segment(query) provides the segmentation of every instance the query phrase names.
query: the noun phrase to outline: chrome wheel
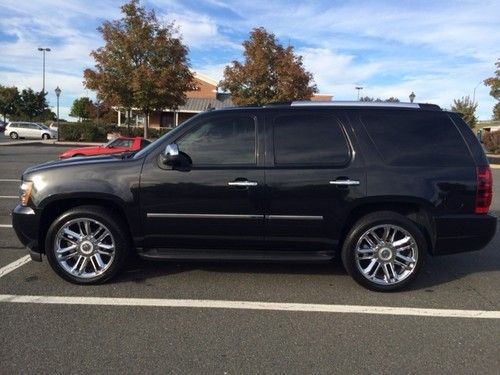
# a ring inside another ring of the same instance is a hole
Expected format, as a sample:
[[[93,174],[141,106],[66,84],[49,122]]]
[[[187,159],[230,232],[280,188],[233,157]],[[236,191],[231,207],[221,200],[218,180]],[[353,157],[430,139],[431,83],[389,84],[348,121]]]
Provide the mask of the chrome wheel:
[[[54,246],[54,252],[55,258],[59,264],[66,272],[75,277],[88,279],[98,276],[107,270],[111,265],[115,258],[115,241],[110,231],[105,225],[94,219],[86,218],[80,218],[67,221],[58,231],[55,237]]]
[[[406,230],[399,226],[386,224],[375,226],[367,230],[358,240],[356,246],[355,255],[356,265],[361,274],[369,281],[381,285],[394,285],[400,283],[414,273],[418,260],[418,248],[417,243],[413,236]]]

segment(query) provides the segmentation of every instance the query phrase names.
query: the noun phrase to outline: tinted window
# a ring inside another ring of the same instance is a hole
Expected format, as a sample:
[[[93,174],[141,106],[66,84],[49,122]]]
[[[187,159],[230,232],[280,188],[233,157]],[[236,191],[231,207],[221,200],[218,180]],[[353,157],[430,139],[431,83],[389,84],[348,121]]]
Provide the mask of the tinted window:
[[[194,165],[209,165],[256,164],[255,139],[255,124],[253,119],[248,117],[223,117],[225,118],[211,119],[192,130],[183,136],[176,142],[180,151],[185,153],[190,156]]]
[[[450,166],[471,165],[471,158],[467,146],[456,128],[445,113],[422,112],[412,111],[390,113],[390,112],[373,111],[361,114],[361,119],[385,162],[392,165],[423,166]]]
[[[339,124],[335,118],[327,116],[309,114],[307,115],[290,115],[277,117],[274,121],[274,139],[275,161],[275,165],[342,165],[349,161],[349,148],[344,134]]]

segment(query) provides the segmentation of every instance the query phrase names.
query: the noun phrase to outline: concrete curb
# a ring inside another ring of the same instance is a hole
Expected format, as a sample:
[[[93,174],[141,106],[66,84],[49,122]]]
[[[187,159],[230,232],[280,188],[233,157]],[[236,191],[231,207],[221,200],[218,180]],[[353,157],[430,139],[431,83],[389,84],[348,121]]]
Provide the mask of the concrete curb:
[[[77,142],[61,141],[47,140],[49,141],[35,140],[30,141],[15,141],[0,143],[0,146],[12,146],[33,145],[40,144],[44,145],[67,146],[95,146],[102,145],[102,142]]]

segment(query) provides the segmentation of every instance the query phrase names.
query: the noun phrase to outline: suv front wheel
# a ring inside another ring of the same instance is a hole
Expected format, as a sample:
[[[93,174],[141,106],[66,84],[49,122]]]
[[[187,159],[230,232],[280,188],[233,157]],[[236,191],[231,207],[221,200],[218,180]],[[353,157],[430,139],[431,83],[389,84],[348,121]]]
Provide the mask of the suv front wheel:
[[[404,216],[394,212],[382,211],[366,215],[355,224],[347,236],[342,249],[342,259],[344,266],[350,275],[361,285],[369,289],[377,291],[394,291],[402,289],[414,280],[424,264],[427,251],[427,243],[422,232],[415,223]]]
[[[81,206],[67,211],[55,220],[50,227],[47,235],[45,248],[49,263],[56,273],[66,280],[79,284],[97,284],[105,282],[116,274],[124,264],[128,253],[128,241],[126,228],[120,218],[99,207],[93,206]]]

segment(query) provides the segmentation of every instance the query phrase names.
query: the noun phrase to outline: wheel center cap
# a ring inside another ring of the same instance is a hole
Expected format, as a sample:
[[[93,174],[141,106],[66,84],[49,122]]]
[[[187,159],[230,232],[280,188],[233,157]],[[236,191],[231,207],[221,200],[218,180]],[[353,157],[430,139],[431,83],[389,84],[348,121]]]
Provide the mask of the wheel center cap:
[[[392,257],[393,254],[391,249],[387,248],[381,248],[379,252],[379,258],[384,261],[389,261]]]
[[[88,255],[92,253],[94,249],[94,248],[93,244],[89,241],[83,241],[80,245],[80,250],[83,254]]]

